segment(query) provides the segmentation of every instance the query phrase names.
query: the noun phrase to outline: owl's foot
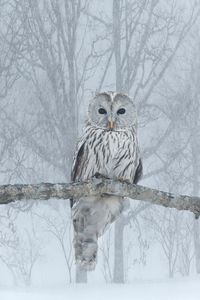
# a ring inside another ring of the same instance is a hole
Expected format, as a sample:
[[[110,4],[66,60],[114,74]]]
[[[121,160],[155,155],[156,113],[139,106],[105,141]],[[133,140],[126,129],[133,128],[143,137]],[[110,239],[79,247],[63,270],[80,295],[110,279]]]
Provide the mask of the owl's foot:
[[[124,182],[130,184],[131,183],[130,180],[126,179],[122,177],[118,177],[117,180],[123,183]]]
[[[110,179],[110,178],[104,175],[97,172],[93,175],[95,176],[91,176],[98,179]]]

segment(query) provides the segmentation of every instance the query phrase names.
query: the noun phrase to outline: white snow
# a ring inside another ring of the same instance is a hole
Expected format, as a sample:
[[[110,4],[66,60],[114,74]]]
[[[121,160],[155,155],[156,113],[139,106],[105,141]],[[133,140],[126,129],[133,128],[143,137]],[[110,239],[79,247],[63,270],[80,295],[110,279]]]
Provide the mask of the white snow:
[[[110,300],[114,299],[127,300],[180,300],[200,300],[200,277],[198,277],[178,280],[154,281],[141,281],[128,284],[85,284],[76,284],[68,285],[64,288],[52,288],[46,289],[26,288],[22,289],[22,288],[11,289],[0,287],[0,300],[68,300],[66,299],[75,300],[91,300],[89,299],[98,300]]]

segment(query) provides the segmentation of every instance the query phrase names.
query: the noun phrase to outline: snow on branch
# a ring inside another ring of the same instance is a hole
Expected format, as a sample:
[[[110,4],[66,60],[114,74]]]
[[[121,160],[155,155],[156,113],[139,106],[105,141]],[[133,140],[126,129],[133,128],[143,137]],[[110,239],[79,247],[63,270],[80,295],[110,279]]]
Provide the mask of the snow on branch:
[[[51,183],[29,184],[1,185],[0,188],[0,204],[6,204],[18,200],[47,200],[51,198],[63,199],[78,198],[86,196],[103,195],[113,195],[127,197],[132,199],[145,201],[150,203],[180,210],[186,210],[194,213],[196,218],[198,218],[200,214],[200,197],[193,197],[185,195],[177,195],[138,185],[128,183],[123,181],[119,181],[103,178],[97,178],[95,177],[87,181],[75,183],[57,183],[55,184]]]

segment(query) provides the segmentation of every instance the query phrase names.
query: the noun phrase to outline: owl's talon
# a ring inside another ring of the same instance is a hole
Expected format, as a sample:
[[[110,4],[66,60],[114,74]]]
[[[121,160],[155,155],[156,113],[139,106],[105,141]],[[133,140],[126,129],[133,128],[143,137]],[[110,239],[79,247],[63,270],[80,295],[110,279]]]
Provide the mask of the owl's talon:
[[[131,183],[130,180],[126,179],[122,177],[118,177],[120,178],[117,178],[117,180],[123,183],[131,184],[129,183]]]
[[[100,173],[96,172],[93,177],[99,179],[110,179],[110,178]]]

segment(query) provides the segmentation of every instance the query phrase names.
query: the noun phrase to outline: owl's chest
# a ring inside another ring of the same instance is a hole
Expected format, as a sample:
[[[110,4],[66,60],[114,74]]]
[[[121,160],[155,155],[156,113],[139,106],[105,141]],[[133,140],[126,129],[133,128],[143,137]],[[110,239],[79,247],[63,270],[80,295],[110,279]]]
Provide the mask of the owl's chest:
[[[124,132],[115,132],[109,131],[97,136],[90,153],[89,160],[89,164],[91,167],[93,173],[98,172],[105,175],[109,177],[116,176],[120,176],[120,172],[131,159],[131,151],[133,154],[133,140],[132,136]]]

